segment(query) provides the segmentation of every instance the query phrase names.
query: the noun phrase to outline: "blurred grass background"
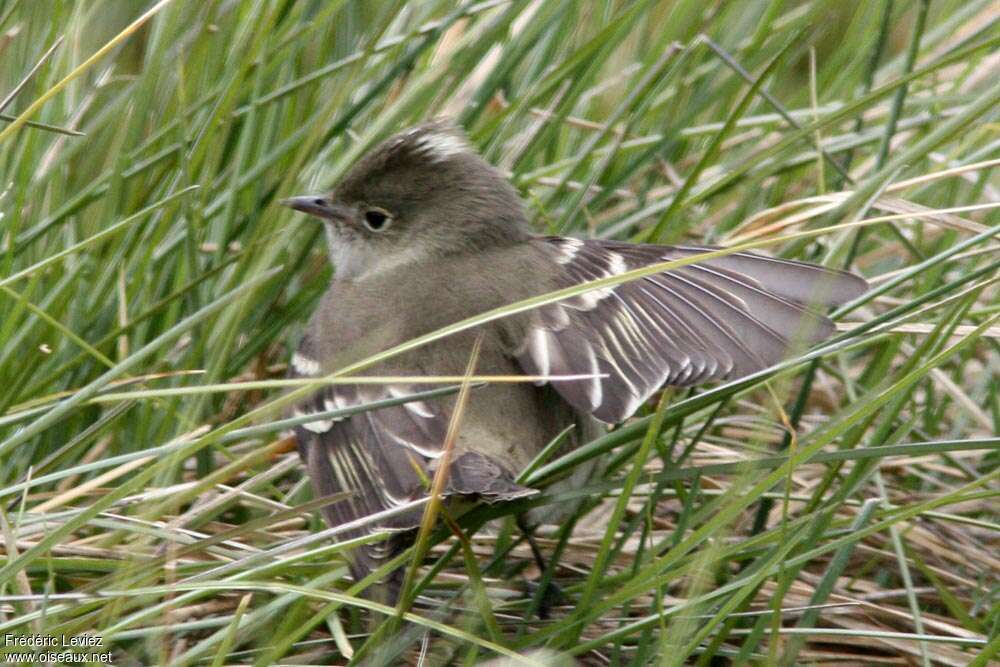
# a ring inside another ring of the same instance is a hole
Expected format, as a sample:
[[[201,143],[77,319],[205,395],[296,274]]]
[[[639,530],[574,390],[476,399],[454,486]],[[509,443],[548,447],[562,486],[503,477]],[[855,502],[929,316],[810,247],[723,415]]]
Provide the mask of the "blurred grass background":
[[[0,0],[0,591],[0,634],[101,635],[118,665],[407,663],[504,664],[990,664],[1000,649],[998,260],[1000,125],[1000,6],[990,0],[738,0],[487,0],[483,2],[306,0]],[[355,596],[337,545],[322,537],[308,483],[278,419],[285,362],[330,275],[318,226],[274,205],[277,198],[328,187],[373,141],[441,113],[456,119],[489,159],[508,171],[527,201],[538,232],[662,242],[775,240],[766,251],[854,270],[871,280],[875,291],[838,312],[842,336],[770,374],[699,391],[676,391],[574,457],[544,462],[530,477],[538,485],[562,475],[583,457],[611,452],[605,478],[592,481],[577,520],[541,531],[541,544],[555,565],[539,573],[508,515],[525,504],[463,516],[464,548],[444,530],[436,537],[412,623],[365,646],[377,605]],[[556,580],[566,596],[545,621],[537,616],[539,577]],[[499,515],[500,531],[473,529]]]

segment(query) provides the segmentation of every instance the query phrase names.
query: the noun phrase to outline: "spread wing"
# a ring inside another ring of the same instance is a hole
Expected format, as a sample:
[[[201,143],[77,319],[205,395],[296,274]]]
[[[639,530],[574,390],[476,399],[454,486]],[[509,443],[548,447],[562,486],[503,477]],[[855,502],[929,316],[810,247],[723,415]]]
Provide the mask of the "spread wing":
[[[338,526],[374,514],[397,508],[423,496],[424,486],[419,471],[426,475],[430,462],[440,456],[448,421],[437,403],[415,401],[395,406],[376,409],[341,418],[320,418],[297,426],[295,430],[299,447],[318,497],[349,491],[349,497],[323,507],[324,517],[331,526]],[[414,385],[337,385],[325,388],[295,408],[292,415],[301,416],[360,406],[373,402],[420,392],[428,388]],[[380,565],[394,550],[387,541],[365,545],[354,550],[356,576],[362,576]],[[407,529],[419,525],[420,508],[415,508],[382,521],[347,533],[344,540],[384,529]],[[296,354],[295,371],[310,365],[301,363],[308,358],[301,351]]]
[[[534,310],[531,324],[515,355],[527,374],[607,374],[591,381],[553,382],[554,388],[576,409],[609,423],[626,419],[662,385],[688,386],[714,380],[734,379],[768,367],[786,357],[791,349],[821,341],[835,330],[831,320],[810,308],[842,304],[867,290],[865,281],[854,275],[809,264],[737,252],[610,287],[595,290]],[[541,237],[534,240],[557,267],[558,287],[566,287],[670,260],[714,250],[708,247],[639,245],[597,240],[581,240],[559,237]]]
[[[426,495],[426,481],[433,477],[437,460],[441,457],[451,413],[451,402],[446,399],[412,400],[401,404],[371,409],[340,418],[332,418],[321,413],[365,406],[380,401],[403,398],[440,387],[415,382],[403,384],[330,385],[292,410],[295,416],[317,415],[316,419],[295,427],[299,447],[318,497],[349,491],[349,497],[324,507],[323,514],[330,526],[338,526],[377,513],[401,507]],[[511,474],[497,462],[475,452],[467,452],[454,458],[450,465],[447,492],[455,494],[475,494],[489,501],[513,498],[535,492],[514,484]],[[352,572],[357,579],[384,563],[406,540],[402,538],[372,543],[353,550]],[[382,530],[405,531],[418,526],[423,509],[419,506],[347,533],[346,539]],[[312,346],[307,335],[293,358],[289,373],[293,377],[309,377],[321,374],[321,365],[313,356]]]

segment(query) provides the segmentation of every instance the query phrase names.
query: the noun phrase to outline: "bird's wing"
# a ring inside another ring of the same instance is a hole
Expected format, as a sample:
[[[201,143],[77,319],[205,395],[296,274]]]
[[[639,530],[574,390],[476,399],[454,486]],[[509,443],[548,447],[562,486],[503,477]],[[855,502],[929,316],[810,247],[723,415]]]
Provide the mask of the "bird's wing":
[[[437,461],[442,456],[452,405],[449,399],[411,400],[397,405],[372,409],[337,419],[320,416],[295,427],[299,448],[319,497],[348,491],[349,497],[324,507],[324,515],[331,526],[339,526],[383,511],[399,508],[425,496],[428,480],[434,476]],[[446,494],[476,494],[488,501],[518,497],[533,491],[514,484],[511,474],[497,462],[479,454],[467,451],[451,460]],[[414,382],[410,383],[329,385],[293,409],[292,416],[305,416],[360,406],[428,391],[436,386]],[[407,530],[418,526],[423,509],[419,506],[346,533],[342,538],[352,538],[382,530]],[[375,542],[354,550],[353,573],[357,576],[365,575],[395,553],[393,543]],[[289,373],[293,377],[313,377],[321,374],[320,365],[312,355],[312,348],[306,336],[293,358]]]
[[[430,462],[440,456],[448,419],[436,402],[415,401],[376,409],[337,419],[321,418],[296,426],[296,439],[318,496],[348,492],[350,496],[324,507],[323,514],[331,526],[338,526],[378,513],[400,507],[425,495],[421,475],[426,475]],[[422,391],[427,389],[415,383],[411,385],[333,385],[325,388],[293,410],[293,416],[303,416],[358,406]],[[342,535],[341,539],[356,537],[381,530],[408,529],[418,525],[421,511],[418,507]],[[392,554],[387,542],[376,542],[355,549],[356,574],[366,574]],[[309,369],[312,365],[302,362],[307,358],[302,351],[296,353],[294,367]]]
[[[737,253],[688,265],[610,287],[597,289],[536,309],[515,356],[526,373],[542,375],[581,374],[605,375],[588,381],[553,381],[554,388],[576,409],[609,423],[627,418],[663,384],[689,386],[713,380],[735,379],[777,363],[797,346],[806,346],[828,337],[835,328],[827,317],[809,308],[841,304],[865,292],[867,283],[855,275],[808,264],[745,253]],[[715,248],[687,246],[659,246],[541,236],[533,241],[557,267],[557,284],[561,288],[615,275],[656,263],[693,256]]]

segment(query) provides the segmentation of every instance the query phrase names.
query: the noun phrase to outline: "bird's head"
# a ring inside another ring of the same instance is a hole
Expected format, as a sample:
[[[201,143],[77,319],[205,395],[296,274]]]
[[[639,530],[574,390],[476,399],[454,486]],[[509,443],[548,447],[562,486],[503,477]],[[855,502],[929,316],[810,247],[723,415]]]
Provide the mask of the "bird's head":
[[[522,241],[529,235],[520,197],[504,176],[477,153],[460,129],[448,123],[437,121],[417,126],[390,137],[361,158],[331,192],[321,195],[301,196],[283,200],[282,204],[320,219],[325,223],[331,256],[338,279],[353,279],[418,259],[465,252],[474,252]]]

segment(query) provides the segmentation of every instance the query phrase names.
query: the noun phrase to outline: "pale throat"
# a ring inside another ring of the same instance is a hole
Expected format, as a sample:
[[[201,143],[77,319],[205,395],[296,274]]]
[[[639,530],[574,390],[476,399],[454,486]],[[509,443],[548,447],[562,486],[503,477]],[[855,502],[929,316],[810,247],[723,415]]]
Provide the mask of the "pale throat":
[[[326,224],[325,228],[329,255],[334,268],[334,279],[340,281],[357,281],[393,270],[415,262],[426,256],[424,248],[416,245],[401,248],[394,252],[381,248],[377,253],[370,243],[359,237],[344,237]]]

